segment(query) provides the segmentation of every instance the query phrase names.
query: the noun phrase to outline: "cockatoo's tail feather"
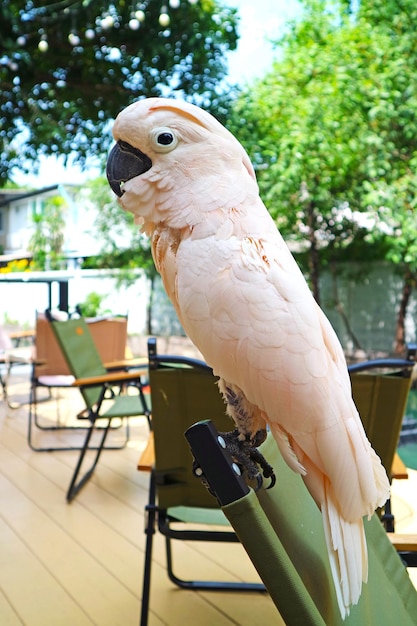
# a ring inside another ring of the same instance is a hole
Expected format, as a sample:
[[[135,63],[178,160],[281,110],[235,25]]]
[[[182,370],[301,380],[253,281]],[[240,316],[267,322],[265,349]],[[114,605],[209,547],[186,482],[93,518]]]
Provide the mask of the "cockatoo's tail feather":
[[[137,101],[119,114],[113,129],[116,145],[109,156],[108,169],[109,182],[119,197],[122,207],[134,214],[135,220],[151,238],[154,261],[184,329],[219,377],[222,391],[230,389],[240,405],[229,406],[229,410],[243,438],[263,430],[268,423],[287,464],[302,476],[311,494],[322,511],[330,562],[342,616],[359,600],[363,581],[367,580],[367,554],[362,518],[384,504],[389,495],[389,482],[378,458],[369,444],[351,396],[350,380],[341,346],[330,324],[314,300],[304,278],[259,196],[254,170],[243,147],[218,121],[206,112],[188,103],[161,98]]]

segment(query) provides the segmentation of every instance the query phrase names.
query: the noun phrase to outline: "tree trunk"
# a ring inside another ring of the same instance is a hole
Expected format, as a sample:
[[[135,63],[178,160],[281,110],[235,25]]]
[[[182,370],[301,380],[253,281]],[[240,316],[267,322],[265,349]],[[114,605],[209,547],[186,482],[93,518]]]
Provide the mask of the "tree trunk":
[[[316,219],[313,203],[309,202],[307,206],[307,215],[308,237],[310,243],[309,264],[310,282],[313,295],[317,303],[320,305],[319,270],[319,258],[317,245],[317,241],[315,233]]]
[[[355,350],[362,350],[361,344],[358,338],[354,332],[347,315],[339,298],[337,278],[336,270],[334,264],[335,263],[331,263],[332,285],[333,297],[335,305],[335,309],[341,317],[344,325],[349,337],[351,340]]]
[[[404,280],[399,309],[396,322],[396,327],[394,349],[394,353],[397,355],[403,355],[405,350],[405,320],[409,302],[410,300],[412,289],[415,283],[415,279],[410,269],[407,268],[404,275]]]

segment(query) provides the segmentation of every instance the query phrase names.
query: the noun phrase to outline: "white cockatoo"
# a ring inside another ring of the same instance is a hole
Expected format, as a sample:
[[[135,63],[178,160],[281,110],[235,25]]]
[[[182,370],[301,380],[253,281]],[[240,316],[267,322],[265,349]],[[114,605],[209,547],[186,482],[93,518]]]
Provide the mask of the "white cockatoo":
[[[313,298],[303,276],[260,197],[254,171],[248,156],[236,138],[208,113],[189,103],[166,98],[151,98],[138,101],[122,111],[114,122],[113,132],[116,143],[109,156],[107,171],[109,182],[124,209],[134,214],[136,222],[151,239],[154,261],[184,329],[220,380],[219,385],[242,439],[252,439],[268,425],[287,464],[302,476],[309,491],[321,510],[332,572],[341,614],[346,617],[350,606],[358,602],[363,582],[367,581],[367,551],[363,520],[386,502],[389,495],[389,481],[378,457],[368,441],[352,398],[350,381],[342,348],[329,322]]]

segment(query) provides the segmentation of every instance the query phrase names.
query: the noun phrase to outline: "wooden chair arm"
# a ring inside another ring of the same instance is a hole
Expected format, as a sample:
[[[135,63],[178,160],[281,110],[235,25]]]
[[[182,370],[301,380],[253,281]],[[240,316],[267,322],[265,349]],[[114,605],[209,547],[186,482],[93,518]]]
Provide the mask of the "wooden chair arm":
[[[9,337],[13,340],[19,340],[29,338],[34,338],[35,336],[35,331],[36,330],[33,329],[29,330],[23,330],[11,332],[9,333]]]
[[[387,532],[387,536],[397,551],[410,552],[417,552],[417,534],[411,534],[393,533]]]
[[[151,472],[153,468],[155,460],[154,437],[153,432],[151,432],[148,439],[146,446],[141,455],[139,459],[137,469],[141,471]]]
[[[72,384],[72,386],[79,387],[84,387],[98,385],[108,383],[117,383],[130,382],[138,379],[139,377],[148,373],[147,368],[142,370],[136,370],[131,372],[121,371],[117,371],[109,372],[105,374],[97,376],[81,378],[76,379]]]
[[[397,479],[408,479],[408,471],[404,463],[396,451],[393,461],[391,469],[391,477]]]

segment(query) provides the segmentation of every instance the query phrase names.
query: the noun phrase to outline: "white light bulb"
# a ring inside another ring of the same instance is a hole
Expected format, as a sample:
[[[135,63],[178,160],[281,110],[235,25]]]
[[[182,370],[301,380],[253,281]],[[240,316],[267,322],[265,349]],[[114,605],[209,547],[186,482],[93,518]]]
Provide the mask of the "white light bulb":
[[[95,33],[94,29],[90,28],[87,28],[85,32],[85,37],[90,40],[91,40],[95,37]]]
[[[138,10],[135,12],[135,16],[136,18],[139,22],[143,22],[145,19],[145,15],[144,11],[140,10]]]
[[[68,40],[69,42],[72,46],[76,46],[80,44],[80,40],[79,36],[74,33],[70,33],[68,36]]]
[[[175,9],[179,8],[180,4],[180,0],[169,0],[169,6],[174,9]]]
[[[110,29],[114,24],[114,19],[112,16],[108,15],[101,20],[101,24],[102,28],[106,29]]]
[[[163,27],[167,27],[170,23],[170,18],[168,14],[164,12],[162,12],[159,16],[159,24]]]
[[[38,49],[42,52],[46,52],[48,49],[48,43],[46,39],[41,39],[38,44]]]
[[[135,18],[131,18],[129,21],[129,28],[132,30],[138,30],[140,26],[140,21]]]
[[[26,38],[23,36],[19,36],[17,39],[17,44],[20,46],[24,46],[26,43]]]

